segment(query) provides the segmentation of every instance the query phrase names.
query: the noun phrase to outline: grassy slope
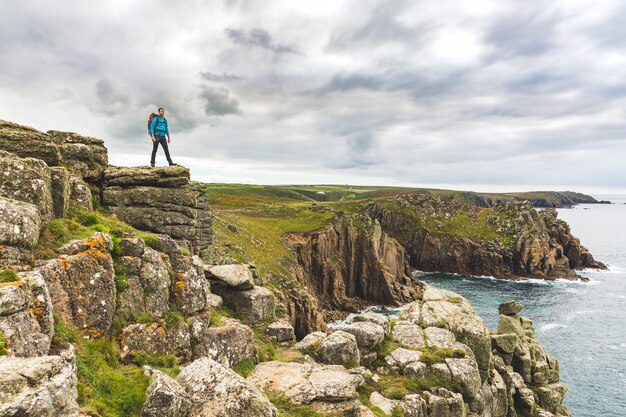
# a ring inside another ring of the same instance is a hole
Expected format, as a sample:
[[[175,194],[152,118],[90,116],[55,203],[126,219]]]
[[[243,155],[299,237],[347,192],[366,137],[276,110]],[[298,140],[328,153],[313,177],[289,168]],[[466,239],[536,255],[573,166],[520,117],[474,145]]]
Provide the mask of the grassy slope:
[[[590,203],[597,202],[594,198],[580,193],[565,191],[539,191],[512,193],[485,193],[439,189],[397,187],[334,185],[280,185],[274,186],[231,184],[207,184],[215,200],[229,194],[232,204],[241,203],[254,199],[258,202],[283,201],[318,201],[323,202],[361,200],[382,197],[389,197],[401,194],[427,193],[433,195],[451,197],[460,202],[471,203],[480,198],[494,202],[514,201],[527,199],[535,202],[540,206],[559,206],[561,202],[568,199],[576,203]],[[241,201],[237,201],[237,196],[242,197]]]

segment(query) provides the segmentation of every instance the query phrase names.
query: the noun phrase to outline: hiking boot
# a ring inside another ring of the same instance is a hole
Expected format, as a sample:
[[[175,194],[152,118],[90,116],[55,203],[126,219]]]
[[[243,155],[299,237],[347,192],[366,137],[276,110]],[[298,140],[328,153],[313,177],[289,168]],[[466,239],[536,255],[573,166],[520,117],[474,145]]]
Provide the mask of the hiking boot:
[[[174,163],[170,163],[169,166],[178,166],[178,164]]]
[[[151,167],[155,167],[155,164],[153,163],[150,164]]]

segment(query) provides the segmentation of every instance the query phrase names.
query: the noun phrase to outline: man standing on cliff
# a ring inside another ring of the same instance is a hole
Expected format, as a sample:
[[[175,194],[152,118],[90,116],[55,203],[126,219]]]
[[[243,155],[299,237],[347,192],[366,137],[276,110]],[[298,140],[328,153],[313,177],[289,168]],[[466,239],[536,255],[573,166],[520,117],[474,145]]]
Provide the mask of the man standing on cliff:
[[[172,162],[167,144],[171,142],[167,121],[164,117],[165,112],[164,108],[158,108],[158,116],[154,117],[150,126],[150,133],[153,143],[153,148],[151,158],[151,166],[155,167],[155,159],[159,144],[161,144],[166,156],[168,162],[170,166],[178,165]]]

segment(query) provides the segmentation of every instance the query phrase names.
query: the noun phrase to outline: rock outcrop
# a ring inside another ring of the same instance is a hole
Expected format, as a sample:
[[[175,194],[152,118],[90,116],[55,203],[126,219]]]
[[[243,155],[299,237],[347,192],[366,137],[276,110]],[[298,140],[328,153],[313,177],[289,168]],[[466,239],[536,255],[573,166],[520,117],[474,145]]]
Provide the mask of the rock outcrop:
[[[71,242],[59,250],[66,254],[49,261],[34,271],[41,275],[49,288],[54,309],[63,321],[75,324],[87,337],[102,337],[108,335],[112,324],[115,311],[116,299],[116,290],[115,275],[112,258],[110,252],[113,246],[110,236],[102,233],[95,233],[91,238]]]
[[[559,380],[559,368],[557,359],[548,355],[535,338],[531,321],[517,315],[521,306],[514,303],[504,303],[500,310],[507,313],[501,315],[498,330],[490,333],[465,299],[457,294],[429,287],[425,292],[423,300],[412,303],[403,311],[392,332],[392,340],[402,345],[383,357],[386,365],[377,370],[389,375],[397,374],[420,381],[429,381],[428,386],[423,388],[418,396],[408,395],[401,401],[391,401],[387,398],[374,396],[377,403],[400,408],[406,415],[427,416],[449,415],[454,416],[474,415],[495,417],[548,415],[553,416],[569,416],[569,411],[562,403],[566,388]],[[397,333],[395,327],[412,323],[413,328],[408,327]],[[412,331],[418,343],[406,344]]]
[[[198,417],[238,417],[242,416],[257,417],[276,417],[278,413],[276,409],[266,397],[257,389],[236,373],[209,358],[203,358],[195,361],[183,369],[176,379],[189,395],[192,403],[191,414]]]
[[[300,405],[311,405],[316,411],[328,413],[339,412],[335,415],[360,416],[357,389],[364,384],[363,369],[347,370],[341,365],[321,365],[314,363],[285,363],[273,361],[259,364],[247,380],[260,390],[267,393],[279,393],[287,397],[292,403]]]
[[[48,417],[73,417],[78,415],[76,366],[73,349],[62,352],[60,356],[41,356],[30,358],[4,357],[0,360],[0,416],[5,417],[27,416]]]
[[[210,210],[206,204],[203,187],[190,181],[189,169],[181,166],[157,168],[145,167],[130,168],[109,166],[104,173],[104,182],[102,190],[102,202],[123,221],[139,229],[172,236],[182,247],[202,258],[208,258],[210,254],[210,247],[212,240],[212,222]]]
[[[396,241],[385,234],[376,222],[362,228],[355,226],[348,218],[340,219],[333,225],[322,230],[308,233],[290,233],[286,238],[294,252],[298,265],[295,272],[298,280],[313,292],[319,300],[320,306],[327,313],[334,310],[355,312],[369,304],[400,305],[420,298],[423,290],[422,283],[411,278],[406,252]]]
[[[48,354],[53,333],[53,321],[51,297],[47,287],[41,275],[35,272],[25,272],[19,274],[19,280],[6,283],[0,283],[0,334],[4,335],[7,343],[6,348],[10,356],[33,357]]]
[[[566,223],[557,219],[557,213],[555,209],[535,210],[528,201],[501,204],[492,209],[485,221],[480,208],[448,199],[421,194],[400,196],[385,202],[372,202],[363,207],[363,211],[379,220],[384,230],[392,236],[397,237],[409,254],[411,266],[422,271],[434,271],[506,278],[531,277],[547,279],[567,278],[574,279],[580,278],[574,268],[605,268],[604,264],[595,260],[586,248],[581,245],[579,240],[572,236]],[[462,227],[451,220],[456,218],[467,223],[464,229],[457,233],[449,232],[455,227]]]

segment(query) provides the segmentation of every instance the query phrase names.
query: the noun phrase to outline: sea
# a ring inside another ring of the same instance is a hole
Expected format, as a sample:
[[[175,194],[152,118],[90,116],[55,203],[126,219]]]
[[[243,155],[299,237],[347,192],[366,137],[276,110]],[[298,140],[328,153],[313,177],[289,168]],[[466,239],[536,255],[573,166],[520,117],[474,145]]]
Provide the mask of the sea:
[[[418,278],[431,285],[453,291],[467,298],[490,330],[496,330],[498,322],[498,305],[504,301],[515,300],[525,306],[520,314],[533,320],[536,336],[549,353],[556,356],[560,362],[561,380],[569,388],[564,401],[575,417],[626,417],[626,195],[593,195],[597,200],[610,200],[613,204],[578,205],[568,209],[558,209],[558,216],[569,224],[572,232],[591,252],[594,258],[608,265],[608,270],[585,269],[577,272],[588,278],[588,282],[565,280],[550,281],[531,279],[514,281],[483,277],[435,273],[419,273]],[[403,308],[384,308],[373,306],[367,309],[395,317],[399,315]],[[352,315],[345,320],[330,325],[335,328],[341,328],[351,321]]]
[[[589,282],[561,280],[553,281],[534,280],[514,281],[499,280],[491,277],[479,277],[439,274],[428,274],[420,276],[422,280],[435,286],[457,292],[468,299],[490,329],[496,329],[498,320],[498,305],[504,301],[514,299],[525,306],[521,314],[533,320],[537,338],[549,352],[557,357],[561,366],[561,381],[569,387],[564,402],[576,417],[626,417],[626,195],[597,195],[595,199],[611,201],[615,204],[578,205],[567,209],[558,209],[559,217],[569,223],[572,233],[590,250],[594,257],[608,265],[609,269],[605,271],[588,269],[579,271],[580,275],[587,277]]]

